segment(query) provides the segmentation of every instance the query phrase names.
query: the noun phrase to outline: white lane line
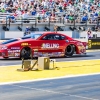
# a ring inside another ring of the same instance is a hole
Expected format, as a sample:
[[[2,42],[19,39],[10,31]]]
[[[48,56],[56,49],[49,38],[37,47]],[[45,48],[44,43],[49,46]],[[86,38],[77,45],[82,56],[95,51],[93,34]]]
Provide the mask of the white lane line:
[[[13,82],[15,81],[11,82],[6,82],[0,83],[0,85],[5,85],[16,84],[23,83],[34,82],[48,80],[58,79],[69,78],[73,78],[80,77],[89,76],[96,75],[100,75],[100,73],[90,73],[92,74],[87,74],[73,75],[68,75],[59,77],[45,78],[37,79],[31,80],[17,81]]]
[[[92,60],[96,61],[94,60],[100,60],[100,59],[88,59],[90,60],[86,59],[88,60],[80,60],[68,61],[58,61],[61,62],[76,62],[87,61],[94,61]]]
[[[93,100],[98,100],[100,99],[89,98],[84,96],[74,95],[60,92],[48,90],[45,89],[44,91],[44,89],[32,88],[24,86],[16,85],[10,85],[13,86],[20,87],[21,88],[34,90],[46,92],[58,94],[68,96],[82,99]]]
[[[20,66],[22,65],[20,64],[21,65],[17,64],[19,65],[7,65],[3,66],[5,65],[0,66],[0,68],[3,67],[8,67],[17,66],[15,67]]]

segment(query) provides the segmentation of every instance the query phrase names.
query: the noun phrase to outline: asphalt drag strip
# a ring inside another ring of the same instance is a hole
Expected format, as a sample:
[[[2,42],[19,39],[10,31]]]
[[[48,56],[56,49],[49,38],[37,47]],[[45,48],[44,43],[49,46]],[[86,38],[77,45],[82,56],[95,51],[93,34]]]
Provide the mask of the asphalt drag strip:
[[[0,100],[100,100],[100,74],[96,74],[94,75],[88,75],[73,77],[67,77],[55,79],[41,80],[28,82],[7,84],[5,85],[0,85]]]
[[[56,58],[52,58],[50,59],[55,59],[57,63],[58,62],[67,61],[71,61],[84,60],[89,60],[96,59],[100,59],[100,51],[98,50],[93,50],[91,51],[92,50],[88,51],[86,55],[73,55],[75,56],[65,58],[65,57]],[[21,59],[17,58],[12,58],[6,59],[0,58],[0,67],[3,66],[13,65],[17,65],[22,63]]]

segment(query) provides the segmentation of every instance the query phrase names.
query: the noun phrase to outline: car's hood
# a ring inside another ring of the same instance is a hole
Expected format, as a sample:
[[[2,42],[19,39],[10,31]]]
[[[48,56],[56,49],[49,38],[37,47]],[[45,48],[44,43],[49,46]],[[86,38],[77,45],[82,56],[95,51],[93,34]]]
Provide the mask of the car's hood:
[[[88,42],[84,42],[77,40],[76,41],[76,42],[80,42],[81,43],[86,47],[88,44]]]
[[[75,43],[80,45],[82,43],[85,47],[89,44],[87,42],[83,42],[78,40],[76,40],[72,39],[74,40],[69,40],[69,42]]]
[[[26,42],[27,40],[27,42],[32,40],[33,41],[36,39],[30,39],[32,38],[27,39],[15,38],[16,39],[11,40],[13,39],[7,40],[6,40],[0,43],[0,45],[8,45],[21,42],[22,44],[22,42]]]

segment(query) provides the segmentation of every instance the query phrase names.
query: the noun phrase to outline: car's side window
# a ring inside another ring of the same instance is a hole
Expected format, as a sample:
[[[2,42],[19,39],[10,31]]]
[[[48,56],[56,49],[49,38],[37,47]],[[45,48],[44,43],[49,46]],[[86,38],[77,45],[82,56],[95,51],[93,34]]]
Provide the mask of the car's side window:
[[[48,35],[48,40],[54,40],[54,38],[53,34],[49,34],[51,35]]]
[[[63,35],[61,35],[61,40],[65,40],[67,38]]]
[[[55,34],[54,36],[54,40],[60,40],[60,35],[56,34],[58,35]]]
[[[44,35],[43,40],[64,40],[65,38],[65,36],[57,34],[49,34],[45,36]]]
[[[44,35],[43,40],[53,40],[53,38],[52,34],[49,34],[45,36]]]
[[[54,40],[54,35],[53,34],[49,34],[45,36],[44,35],[43,40]]]
[[[47,37],[48,36],[45,36],[41,39],[44,40],[48,40]]]

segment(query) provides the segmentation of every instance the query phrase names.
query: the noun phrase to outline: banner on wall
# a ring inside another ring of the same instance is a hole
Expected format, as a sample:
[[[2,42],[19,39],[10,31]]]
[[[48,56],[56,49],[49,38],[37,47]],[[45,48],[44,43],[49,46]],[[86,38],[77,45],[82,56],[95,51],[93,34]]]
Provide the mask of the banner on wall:
[[[100,49],[100,39],[99,38],[97,39],[89,39],[88,42],[88,49]]]

